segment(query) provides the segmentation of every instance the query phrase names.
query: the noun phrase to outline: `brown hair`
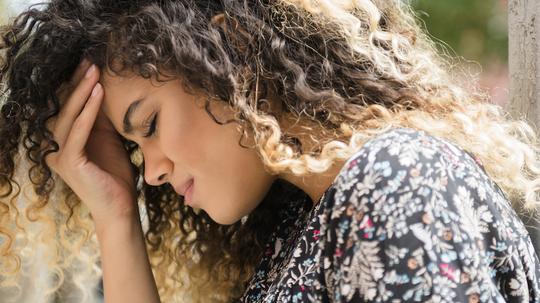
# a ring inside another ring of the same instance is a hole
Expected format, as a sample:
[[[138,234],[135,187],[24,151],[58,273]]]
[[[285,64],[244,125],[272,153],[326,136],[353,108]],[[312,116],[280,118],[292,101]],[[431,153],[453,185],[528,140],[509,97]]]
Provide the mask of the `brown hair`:
[[[323,173],[337,160],[347,159],[369,139],[395,126],[407,126],[449,139],[475,155],[516,206],[525,205],[530,211],[537,206],[540,166],[535,134],[530,126],[522,121],[511,121],[499,107],[488,103],[479,95],[466,92],[446,71],[445,61],[438,56],[432,43],[421,30],[410,8],[399,0],[329,1],[100,1],[54,0],[49,3],[29,8],[2,29],[0,80],[4,83],[0,122],[0,234],[3,239],[0,286],[17,285],[23,270],[19,261],[33,253],[22,248],[33,245],[17,238],[30,239],[36,234],[26,227],[44,223],[40,242],[54,252],[48,268],[57,278],[48,295],[69,284],[88,298],[85,288],[96,283],[101,271],[85,264],[98,264],[97,244],[88,212],[72,192],[44,165],[43,156],[58,149],[43,150],[40,144],[44,139],[54,144],[51,134],[45,127],[47,120],[59,114],[60,106],[56,91],[62,82],[67,81],[82,57],[87,57],[101,68],[107,67],[117,72],[130,71],[146,78],[163,78],[166,74],[181,78],[186,90],[207,95],[210,99],[226,102],[235,109],[235,122],[240,124],[245,135],[253,135],[262,160],[271,171],[277,173],[288,171],[298,174]],[[285,204],[306,200],[305,193],[280,179],[260,204],[247,218],[229,226],[218,225],[204,212],[187,207],[169,185],[153,187],[142,182],[138,189],[142,211],[146,216],[145,235],[161,298],[166,302],[187,296],[201,302],[217,301],[226,302],[241,295],[272,229],[281,219],[279,212]],[[281,129],[282,118],[299,121],[305,134],[313,134],[313,149],[307,150],[294,135]],[[24,162],[29,163],[28,178],[36,195],[27,197],[24,206],[16,204],[26,178],[15,174]],[[143,167],[137,146],[125,140],[136,170],[140,173]],[[282,112],[278,115],[269,111],[270,96],[278,96]]]

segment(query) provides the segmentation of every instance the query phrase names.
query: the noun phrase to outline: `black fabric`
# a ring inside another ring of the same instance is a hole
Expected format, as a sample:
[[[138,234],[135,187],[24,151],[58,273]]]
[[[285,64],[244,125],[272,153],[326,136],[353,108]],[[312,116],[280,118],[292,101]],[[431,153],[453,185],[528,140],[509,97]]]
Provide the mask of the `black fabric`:
[[[271,235],[265,253],[240,302],[528,302],[540,302],[540,264],[526,229],[500,188],[487,176],[479,161],[463,150],[445,140],[408,128],[395,128],[370,140],[348,160],[322,198],[313,208],[300,205],[289,209],[289,214]]]

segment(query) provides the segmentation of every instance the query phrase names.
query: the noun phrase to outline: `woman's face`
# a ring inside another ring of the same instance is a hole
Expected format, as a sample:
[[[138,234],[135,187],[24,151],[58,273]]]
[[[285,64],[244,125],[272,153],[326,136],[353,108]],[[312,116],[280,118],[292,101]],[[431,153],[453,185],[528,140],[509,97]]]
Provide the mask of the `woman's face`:
[[[192,201],[185,201],[191,206],[205,210],[212,219],[221,224],[232,224],[252,211],[263,198],[276,178],[265,170],[261,160],[254,149],[243,148],[238,144],[241,134],[236,123],[220,125],[213,121],[205,110],[203,97],[188,94],[182,87],[179,80],[159,83],[136,76],[125,77],[102,72],[99,80],[104,89],[103,111],[113,124],[116,130],[124,137],[138,144],[144,156],[145,181],[151,185],[159,185],[168,182],[174,187],[178,194],[182,194],[183,185],[193,178]],[[210,108],[218,120],[225,121],[231,117],[231,111],[226,106],[226,102],[213,102]],[[125,129],[126,124],[131,125],[133,130]]]

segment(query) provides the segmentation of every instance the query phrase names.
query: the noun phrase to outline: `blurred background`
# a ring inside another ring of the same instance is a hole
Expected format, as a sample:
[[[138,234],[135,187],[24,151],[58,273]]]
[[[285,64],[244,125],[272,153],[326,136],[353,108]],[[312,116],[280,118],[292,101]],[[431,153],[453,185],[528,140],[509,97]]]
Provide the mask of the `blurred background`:
[[[459,63],[458,69],[466,69],[474,80],[479,80],[480,87],[491,96],[492,102],[503,105],[507,102],[509,81],[508,70],[508,34],[507,11],[507,0],[401,0],[409,2],[416,10],[419,16],[433,39],[438,42],[442,52],[459,59],[454,61]],[[34,0],[0,0],[0,24],[4,23],[32,3],[41,2]]]
[[[507,0],[402,0],[409,2],[417,11],[420,18],[424,23],[433,39],[439,42],[445,53],[460,57],[459,62],[476,77],[478,77],[482,88],[492,97],[492,101],[499,104],[504,103],[508,98],[508,49]],[[0,0],[0,23],[4,22],[31,3],[40,2],[35,0]]]
[[[493,103],[502,104],[508,100],[508,35],[507,0],[444,0],[440,1],[426,0],[408,0],[416,10],[432,38],[441,43],[449,54],[461,57],[461,64],[465,64],[467,69],[478,75],[481,86],[491,95]]]

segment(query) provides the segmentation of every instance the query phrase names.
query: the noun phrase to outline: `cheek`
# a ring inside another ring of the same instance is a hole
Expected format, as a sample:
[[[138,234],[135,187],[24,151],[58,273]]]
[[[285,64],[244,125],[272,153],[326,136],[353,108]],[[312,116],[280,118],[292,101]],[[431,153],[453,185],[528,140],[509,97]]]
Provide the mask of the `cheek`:
[[[258,156],[255,150],[243,147],[239,145],[240,133],[237,129],[237,124],[232,124],[220,126],[220,130],[214,132],[213,141],[206,143],[212,148],[206,149],[208,161],[203,164],[205,171],[201,173],[208,178],[208,184],[207,192],[201,193],[209,200],[202,203],[211,211],[228,213],[233,216],[237,213],[240,214],[252,209],[259,203],[267,192],[273,180],[272,176],[265,170],[262,161]]]
[[[238,161],[241,156],[238,150],[242,148],[238,144],[240,136],[236,123],[230,123],[222,125],[216,123],[202,107],[193,106],[191,111],[192,115],[190,122],[190,131],[186,133],[186,137],[189,137],[196,151],[192,159],[194,161],[199,160],[198,167],[204,171],[199,172],[205,174],[226,175],[230,173],[229,164]],[[210,110],[220,121],[227,121],[221,117],[222,109],[211,105]]]
[[[180,108],[170,108],[162,114],[163,119],[161,123],[163,126],[160,133],[160,140],[164,151],[168,157],[175,165],[175,174],[179,177],[184,177],[188,175],[206,179],[215,176],[225,176],[231,173],[231,164],[242,161],[242,149],[238,144],[240,135],[236,129],[238,124],[233,123],[222,125],[215,123],[208,115],[204,109],[193,106],[184,106]]]
[[[198,126],[195,120],[189,114],[184,112],[175,102],[168,102],[161,106],[158,124],[158,131],[157,135],[160,149],[163,153],[163,155],[172,165],[172,181],[179,182],[188,177],[197,176],[198,167],[200,163],[204,162],[200,142],[197,138],[197,130]]]
[[[166,136],[164,143],[172,161],[175,165],[175,175],[183,177],[190,175],[194,176],[197,181],[194,199],[209,213],[229,215],[234,217],[236,213],[241,213],[256,206],[264,196],[269,188],[273,179],[264,169],[264,167],[255,150],[242,147],[239,143],[241,134],[236,123],[220,125],[214,122],[203,109],[192,111],[190,115],[181,119],[177,116],[171,118],[169,125],[174,125],[163,132]],[[244,137],[243,144],[249,145]]]
[[[201,128],[197,140],[198,149],[202,156],[201,168],[205,170],[203,173],[213,175],[217,177],[225,178],[238,173],[234,170],[241,164],[249,165],[246,161],[246,151],[238,144],[240,135],[236,129],[236,124],[218,125],[211,121],[214,125],[208,124]]]
[[[188,122],[184,123],[177,123],[179,122],[167,124],[167,129],[163,130],[161,139],[163,148],[168,157],[175,165],[175,174],[180,177],[186,177],[186,175],[193,175],[196,173],[193,170],[197,168],[199,164],[204,162],[204,146],[203,141],[199,135],[195,125],[190,125]]]

